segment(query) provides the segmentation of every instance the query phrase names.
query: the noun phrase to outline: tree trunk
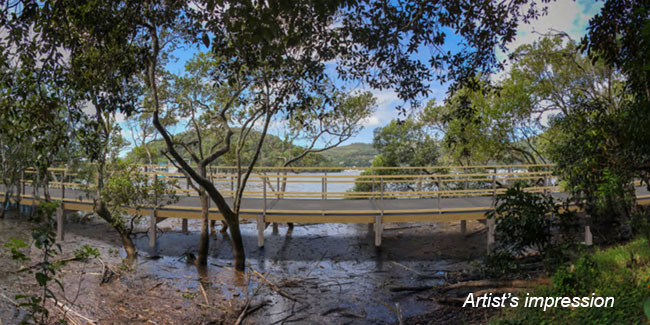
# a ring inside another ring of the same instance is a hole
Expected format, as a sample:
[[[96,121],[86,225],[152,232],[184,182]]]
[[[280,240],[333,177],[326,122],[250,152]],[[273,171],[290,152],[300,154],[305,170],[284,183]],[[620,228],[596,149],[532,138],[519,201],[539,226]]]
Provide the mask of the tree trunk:
[[[127,259],[135,259],[135,258],[137,254],[137,250],[129,234],[125,233],[120,233],[120,237],[121,237],[124,248],[127,254]]]
[[[137,254],[137,250],[130,236],[130,232],[125,229],[123,225],[117,223],[117,222],[113,217],[110,212],[106,207],[104,203],[100,201],[97,204],[94,212],[100,217],[110,224],[119,234],[123,244],[125,250],[127,254],[127,259],[135,259]]]
[[[231,219],[235,221],[229,223],[230,234],[233,251],[233,257],[235,265],[235,269],[238,271],[245,271],[245,253],[241,234],[239,224],[239,215],[234,215]]]
[[[130,231],[127,230],[124,225],[115,220],[110,212],[101,198],[101,192],[103,188],[105,169],[105,162],[101,159],[97,165],[97,182],[96,195],[94,209],[95,214],[102,218],[107,222],[117,231],[121,238],[125,250],[127,254],[127,259],[134,260],[137,254],[137,250],[130,236]]]
[[[209,222],[209,198],[206,193],[204,189],[201,189],[200,196],[202,211],[200,239],[198,253],[197,263],[199,266],[203,266],[207,265],[207,261],[209,250],[209,230],[208,226]]]
[[[5,216],[6,211],[8,208],[9,203],[9,199],[11,195],[11,191],[9,187],[5,185],[5,195],[2,207],[2,211],[0,217],[0,218],[4,218]]]

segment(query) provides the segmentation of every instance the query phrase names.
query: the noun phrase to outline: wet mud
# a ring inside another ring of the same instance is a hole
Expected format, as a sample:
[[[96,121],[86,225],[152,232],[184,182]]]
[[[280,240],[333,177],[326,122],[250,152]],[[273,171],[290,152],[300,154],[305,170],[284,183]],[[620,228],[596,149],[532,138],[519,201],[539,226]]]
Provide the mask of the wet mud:
[[[186,261],[195,254],[199,238],[199,221],[189,220],[189,234],[181,233],[181,219],[168,219],[160,223],[156,248],[150,248],[145,228],[135,237],[140,257],[130,265],[123,263],[124,254],[118,237],[111,227],[99,219],[92,218],[82,223],[68,221],[62,257],[70,256],[73,250],[83,244],[98,248],[102,261],[72,262],[65,266],[61,275],[65,286],[64,303],[83,316],[104,324],[124,323],[185,324],[231,324],[241,317],[244,324],[385,324],[429,314],[443,308],[415,291],[390,291],[395,288],[433,286],[441,284],[447,275],[456,272],[468,272],[485,253],[486,238],[480,222],[468,221],[468,236],[461,235],[459,222],[408,224],[385,224],[382,247],[375,248],[372,226],[353,224],[296,224],[292,231],[282,224],[276,233],[270,225],[265,232],[265,247],[257,248],[257,230],[254,223],[241,226],[249,266],[244,274],[235,272],[232,267],[232,251],[228,235],[217,232],[210,242],[209,267],[200,269]],[[6,298],[0,297],[0,319],[3,324],[13,324],[24,315],[8,300],[18,294],[37,289],[30,275],[13,273],[20,267],[3,248],[0,255],[0,291]],[[0,218],[0,246],[11,237],[29,238],[32,223],[18,217]],[[108,283],[100,284],[105,274],[103,263],[116,272]],[[36,260],[39,253],[33,246],[29,252]]]

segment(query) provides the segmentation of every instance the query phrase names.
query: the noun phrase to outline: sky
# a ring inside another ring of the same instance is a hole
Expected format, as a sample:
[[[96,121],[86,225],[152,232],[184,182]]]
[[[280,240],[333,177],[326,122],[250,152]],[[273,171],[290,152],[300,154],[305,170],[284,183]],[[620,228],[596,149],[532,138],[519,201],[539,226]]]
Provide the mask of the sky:
[[[542,17],[528,25],[520,25],[515,41],[509,46],[509,50],[514,50],[520,45],[532,43],[539,38],[540,34],[556,31],[566,32],[573,40],[578,40],[585,34],[589,19],[599,12],[604,2],[589,0],[574,1],[570,0],[558,0],[548,4],[548,15]],[[364,129],[355,137],[346,143],[361,142],[372,143],[373,129],[386,125],[393,119],[399,117],[395,107],[401,103],[395,92],[388,90],[381,91],[377,90],[370,90],[376,96],[378,106],[375,112],[364,124]],[[435,100],[439,104],[444,100],[447,89],[446,85],[437,85],[433,84],[429,100]],[[504,53],[497,53],[497,59],[502,60],[508,56]]]
[[[603,5],[603,1],[585,0],[557,0],[548,4],[548,14],[526,25],[520,24],[515,41],[508,46],[509,50],[514,50],[520,45],[532,43],[539,38],[541,34],[560,31],[566,33],[575,40],[579,40],[585,34],[589,19],[599,12]],[[391,90],[380,90],[367,88],[362,85],[345,85],[347,89],[366,90],[371,92],[377,99],[377,105],[373,115],[363,121],[363,127],[357,135],[347,141],[342,145],[358,142],[371,143],[373,138],[373,129],[387,125],[392,119],[405,117],[398,114],[396,107],[403,103],[398,98],[396,93]],[[169,71],[176,74],[182,74],[184,70],[184,65],[196,52],[208,50],[205,48],[180,48],[173,53],[177,59],[166,66]],[[446,85],[432,84],[429,97],[421,102],[424,106],[430,99],[440,103],[444,100],[447,89]],[[501,61],[507,57],[506,53],[498,52],[496,57]],[[327,66],[328,70],[334,71],[334,62]],[[415,55],[427,55],[430,53],[419,53]],[[271,129],[270,134],[277,132]],[[124,135],[130,140],[128,133]],[[507,64],[505,71],[509,70]],[[506,73],[502,71],[500,75]],[[336,81],[341,85],[341,81]]]

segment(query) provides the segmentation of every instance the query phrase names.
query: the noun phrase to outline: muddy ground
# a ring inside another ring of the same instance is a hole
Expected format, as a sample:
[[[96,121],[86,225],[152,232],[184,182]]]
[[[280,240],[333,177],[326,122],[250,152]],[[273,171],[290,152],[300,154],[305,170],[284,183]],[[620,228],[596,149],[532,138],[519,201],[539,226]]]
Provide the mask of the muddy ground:
[[[117,234],[103,221],[93,218],[80,222],[67,222],[62,258],[72,256],[72,251],[84,243],[97,248],[101,255],[101,261],[95,259],[85,263],[74,261],[65,266],[61,274],[66,292],[55,291],[65,306],[73,309],[64,316],[59,308],[50,303],[54,319],[65,316],[69,321],[84,324],[81,316],[102,324],[233,324],[247,305],[244,324],[375,324],[398,323],[401,318],[405,323],[480,323],[487,319],[488,311],[472,311],[437,305],[426,292],[391,292],[395,287],[424,287],[442,284],[446,278],[471,270],[485,253],[486,235],[480,222],[468,221],[468,236],[461,235],[459,222],[427,224],[387,224],[384,231],[382,248],[374,248],[374,235],[370,226],[350,224],[299,224],[291,231],[283,224],[276,233],[270,225],[265,232],[265,248],[257,248],[257,231],[254,223],[241,225],[250,270],[243,275],[232,270],[230,238],[220,232],[211,240],[210,259],[207,269],[200,269],[186,262],[187,256],[195,253],[199,237],[199,221],[190,220],[190,234],[181,233],[180,220],[168,219],[159,224],[158,244],[154,250],[148,247],[149,238],[144,234],[137,235],[136,243],[140,251],[139,258],[129,266],[123,263],[124,254]],[[28,250],[34,261],[19,264],[11,260],[8,251],[0,249],[0,324],[16,324],[24,315],[11,301],[16,294],[33,292],[36,287],[32,275],[15,271],[38,260],[38,250],[32,247]],[[4,245],[11,237],[30,238],[30,230],[34,225],[23,217],[9,216],[0,220],[0,245]],[[104,264],[116,273],[108,283],[102,284]],[[273,286],[257,275],[262,274]]]

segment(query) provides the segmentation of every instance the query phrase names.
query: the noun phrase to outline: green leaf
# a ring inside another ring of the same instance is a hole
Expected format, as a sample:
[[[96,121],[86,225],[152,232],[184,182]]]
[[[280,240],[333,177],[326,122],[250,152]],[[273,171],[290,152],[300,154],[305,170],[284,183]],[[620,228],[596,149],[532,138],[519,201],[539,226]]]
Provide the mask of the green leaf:
[[[50,278],[50,277],[43,273],[39,273],[41,272],[37,273],[36,273],[35,277],[39,285],[40,286],[42,287],[46,285],[48,281],[52,280]]]

